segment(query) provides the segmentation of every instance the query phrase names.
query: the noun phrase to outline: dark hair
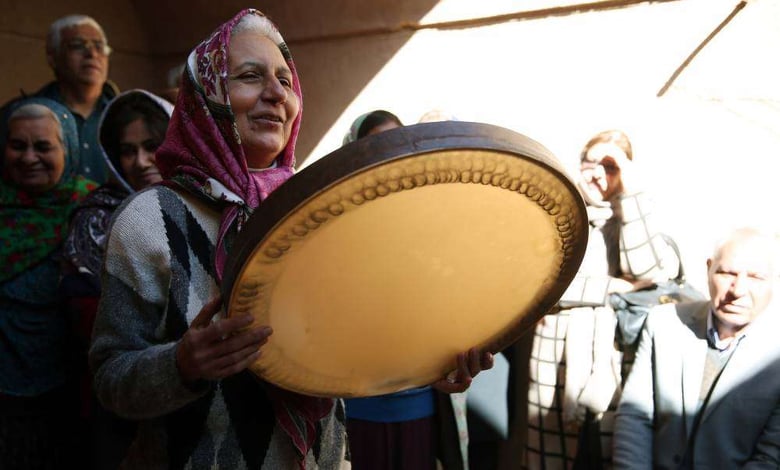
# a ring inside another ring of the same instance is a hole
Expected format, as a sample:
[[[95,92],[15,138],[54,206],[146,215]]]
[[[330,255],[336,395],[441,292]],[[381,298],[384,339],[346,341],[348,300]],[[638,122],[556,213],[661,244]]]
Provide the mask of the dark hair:
[[[365,117],[358,130],[356,137],[358,139],[362,138],[369,134],[370,131],[376,127],[389,122],[394,122],[401,128],[403,125],[399,118],[392,113],[384,110],[377,110],[370,113]]]
[[[153,138],[161,143],[164,140],[170,118],[164,109],[150,97],[142,93],[132,93],[116,99],[110,106],[104,117],[100,130],[100,142],[104,150],[115,167],[121,174],[121,167],[117,164],[120,150],[120,140],[123,130],[131,123],[138,119],[142,119]]]

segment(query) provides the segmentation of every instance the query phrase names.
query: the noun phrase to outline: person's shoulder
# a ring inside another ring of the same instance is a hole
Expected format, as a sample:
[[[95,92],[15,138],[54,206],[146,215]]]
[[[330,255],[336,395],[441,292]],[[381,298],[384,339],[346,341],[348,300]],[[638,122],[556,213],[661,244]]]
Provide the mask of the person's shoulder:
[[[96,217],[98,217],[107,212],[112,212],[112,210],[106,207],[91,203],[88,195],[72,212],[70,216],[70,224],[69,231],[72,232],[81,229]]]
[[[27,95],[21,94],[9,99],[0,106],[0,114],[2,117],[2,121],[5,122],[6,120],[6,115],[10,109],[12,109],[15,104],[23,99],[27,98]]]
[[[10,98],[1,105],[0,106],[0,127],[4,127],[8,116],[10,112],[14,109],[16,104],[24,100],[33,96],[38,96],[39,91],[31,94],[27,93],[23,90],[19,90],[19,94]]]
[[[48,83],[33,93],[28,93],[22,89],[19,90],[19,94],[9,99],[0,106],[0,128],[4,128],[6,127],[5,123],[10,112],[14,110],[17,104],[27,99],[36,97],[50,99],[53,101],[60,102],[58,89],[55,81],[53,81]]]
[[[94,216],[99,216],[106,213],[110,214],[114,212],[127,197],[129,193],[111,185],[102,185],[91,191],[80,201],[78,205],[71,214],[71,225],[78,225],[83,221],[91,220]]]
[[[649,309],[645,323],[645,328],[652,332],[660,326],[667,324],[675,318],[675,304],[660,304]]]
[[[109,79],[104,84],[102,93],[104,97],[110,100],[115,97],[120,93],[120,89],[116,83]]]
[[[43,97],[51,99],[56,101],[60,101],[61,97],[59,90],[58,82],[55,80],[47,83],[34,93],[31,96]]]
[[[137,192],[133,193],[126,197],[116,209],[114,218],[117,219],[147,215],[162,210],[160,203],[160,195],[170,190],[161,186],[154,185]]]
[[[130,192],[126,189],[118,185],[109,182],[100,186],[89,192],[79,204],[79,208],[98,207],[116,207],[130,195]]]
[[[673,306],[677,316],[684,321],[697,321],[706,320],[706,316],[708,315],[711,308],[711,302],[708,300],[698,300],[700,301],[683,302],[671,304]]]
[[[656,328],[673,325],[686,325],[695,324],[704,319],[709,309],[710,301],[698,301],[694,302],[666,303],[653,307],[648,314],[648,328]]]
[[[107,107],[120,93],[120,89],[112,80],[107,80],[102,84],[101,94],[96,104],[94,115],[101,116]]]
[[[677,304],[671,303],[664,303],[652,307],[649,311],[655,318],[659,318],[671,316],[674,312],[676,308]]]
[[[58,89],[56,80],[47,83],[37,90],[31,93],[26,91],[23,89],[19,89],[18,95],[12,97],[0,106],[0,109],[7,110],[15,103],[19,101],[33,97],[41,97],[55,100],[58,96]]]
[[[176,188],[162,184],[156,184],[143,189],[130,195],[125,199],[117,210],[117,213],[129,212],[143,216],[144,212],[149,215],[156,213],[169,214],[179,213],[184,210],[188,212],[193,212],[200,204],[198,199],[185,190]]]
[[[128,196],[122,203],[122,208],[131,205],[142,205],[147,204],[161,198],[179,197],[177,191],[167,186],[160,184],[155,184],[133,193]]]
[[[136,243],[135,239],[157,239],[158,229],[166,216],[171,210],[169,206],[172,197],[176,197],[174,191],[169,188],[159,185],[153,185],[130,195],[116,208],[111,219],[108,231],[113,239],[117,237],[127,243]]]

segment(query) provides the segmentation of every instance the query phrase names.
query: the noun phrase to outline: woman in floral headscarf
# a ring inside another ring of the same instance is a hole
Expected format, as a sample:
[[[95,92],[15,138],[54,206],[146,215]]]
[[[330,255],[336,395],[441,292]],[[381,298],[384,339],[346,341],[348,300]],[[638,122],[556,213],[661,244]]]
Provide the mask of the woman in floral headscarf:
[[[74,174],[78,164],[78,137],[74,118],[64,106],[45,98],[31,98],[16,103],[8,115],[8,134],[3,136],[2,179],[0,183],[0,271],[0,468],[50,468],[67,464],[66,458],[69,450],[68,431],[76,404],[68,392],[67,342],[68,326],[57,293],[60,251],[71,211],[96,184]]]
[[[132,196],[115,214],[107,245],[102,291],[90,354],[98,397],[107,408],[126,417],[144,421],[124,463],[124,468],[328,468],[340,468],[347,458],[343,401],[310,397],[286,391],[261,381],[245,369],[257,360],[272,329],[252,323],[251,315],[232,315],[212,321],[221,310],[220,287],[229,243],[262,201],[293,174],[295,144],[300,126],[302,103],[301,88],[290,53],[274,25],[259,12],[248,8],[217,29],[190,54],[164,144],[156,152],[157,165],[165,179],[164,186],[154,186]],[[460,390],[490,357],[475,350],[458,358],[458,371],[449,387]]]
[[[287,392],[257,380],[245,367],[254,362],[271,331],[267,326],[251,325],[251,316],[232,316],[211,321],[221,310],[220,286],[228,244],[257,205],[293,174],[295,144],[300,124],[302,99],[295,67],[285,43],[273,24],[257,10],[243,10],[194,49],[190,54],[164,144],[156,152],[157,165],[166,181],[131,196],[115,214],[108,239],[101,297],[90,356],[98,397],[109,410],[142,423],[123,465],[127,468],[338,468],[346,457],[342,402],[337,400],[314,398]]]

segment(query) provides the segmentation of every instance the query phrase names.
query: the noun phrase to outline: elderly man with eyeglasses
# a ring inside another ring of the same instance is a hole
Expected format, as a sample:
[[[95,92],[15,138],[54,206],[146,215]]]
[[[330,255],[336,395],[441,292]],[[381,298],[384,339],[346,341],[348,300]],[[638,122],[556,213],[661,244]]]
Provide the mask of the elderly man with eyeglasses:
[[[104,183],[108,176],[108,171],[97,142],[100,115],[107,104],[118,92],[117,86],[107,79],[109,64],[109,55],[111,51],[102,28],[93,18],[85,15],[69,15],[58,19],[51,24],[46,40],[46,55],[48,64],[53,70],[56,79],[33,94],[54,100],[67,106],[76,118],[81,152],[79,171],[82,175],[100,184]],[[0,124],[0,131],[5,135],[5,118]],[[4,110],[10,106],[4,105]]]

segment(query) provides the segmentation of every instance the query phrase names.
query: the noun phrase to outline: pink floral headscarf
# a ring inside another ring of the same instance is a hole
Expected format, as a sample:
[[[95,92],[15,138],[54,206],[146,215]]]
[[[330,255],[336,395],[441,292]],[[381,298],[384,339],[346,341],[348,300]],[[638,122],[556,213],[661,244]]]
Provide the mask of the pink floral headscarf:
[[[303,108],[301,88],[296,69],[289,51],[276,27],[257,9],[245,9],[220,27],[190,53],[182,79],[180,90],[164,143],[157,151],[157,164],[163,176],[202,196],[225,204],[221,219],[216,248],[215,271],[218,281],[222,279],[226,255],[223,243],[226,234],[235,222],[239,230],[252,211],[274,190],[293,175],[295,160],[294,154]],[[276,159],[273,167],[260,172],[249,172],[228,93],[228,52],[233,28],[247,15],[256,15],[261,21],[268,37],[277,44],[293,75],[293,91],[298,97],[300,109],[293,123],[288,143]]]
[[[215,260],[216,277],[221,283],[226,255],[223,239],[235,223],[238,231],[252,212],[268,195],[294,174],[294,151],[300,125],[302,109],[302,95],[298,76],[288,48],[273,23],[257,10],[247,8],[221,26],[207,39],[198,45],[189,55],[180,90],[164,142],[156,153],[158,167],[169,185],[177,185],[224,206],[217,241]],[[260,172],[249,172],[238,129],[231,108],[228,92],[228,53],[233,28],[247,15],[256,15],[260,18],[267,36],[277,44],[292,73],[293,79],[293,92],[299,97],[300,109],[293,124],[289,141],[270,168]],[[305,457],[317,436],[316,422],[331,411],[335,400],[299,395],[268,384],[266,389],[274,405],[276,421],[292,439],[299,458],[299,467],[304,468]]]

